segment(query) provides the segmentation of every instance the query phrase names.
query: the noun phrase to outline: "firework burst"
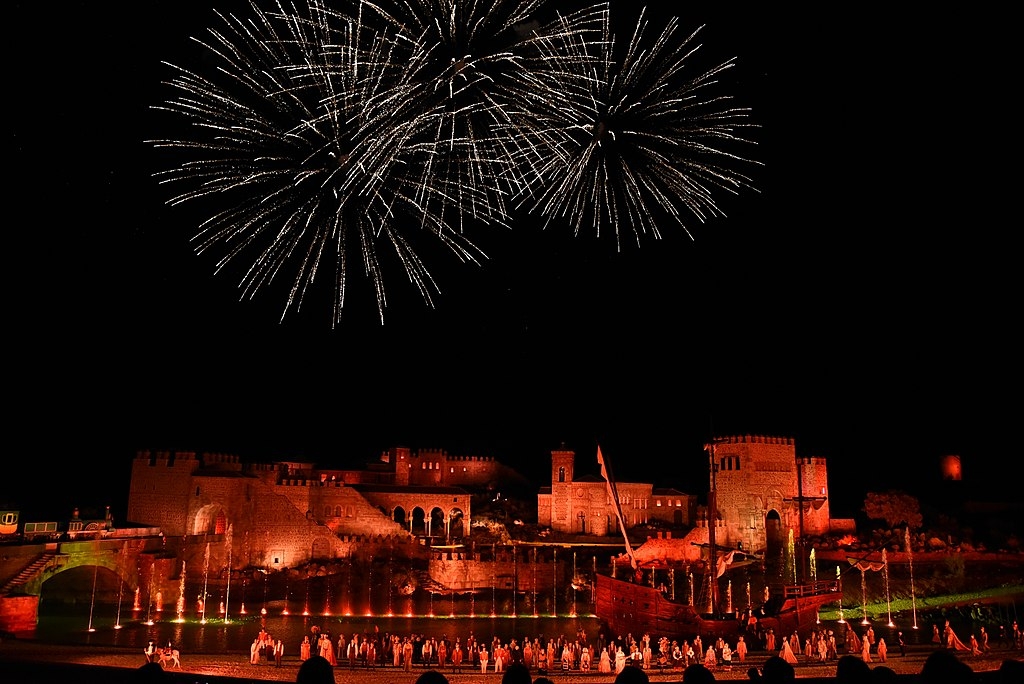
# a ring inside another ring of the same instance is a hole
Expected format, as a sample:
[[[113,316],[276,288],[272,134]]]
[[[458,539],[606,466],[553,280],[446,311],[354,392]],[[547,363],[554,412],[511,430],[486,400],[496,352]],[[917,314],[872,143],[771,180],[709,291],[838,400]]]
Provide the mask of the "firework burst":
[[[738,169],[754,163],[739,152],[753,143],[745,134],[754,127],[749,109],[735,106],[729,96],[715,93],[719,75],[734,65],[733,59],[691,76],[691,61],[699,46],[693,43],[698,31],[682,33],[679,20],[672,17],[659,34],[651,39],[645,9],[624,51],[606,26],[607,37],[579,48],[599,51],[598,68],[586,78],[576,78],[545,90],[560,95],[547,106],[545,163],[532,169],[538,176],[519,197],[519,205],[552,220],[568,222],[577,234],[588,230],[600,235],[603,226],[613,226],[617,247],[626,233],[638,242],[642,236],[661,238],[661,224],[676,223],[692,237],[686,221],[722,215],[715,197],[719,191],[734,193],[745,187],[753,189],[750,178]]]
[[[517,208],[570,222],[577,233],[609,221],[617,230],[659,236],[659,222],[668,216],[685,227],[684,216],[708,217],[718,213],[713,192],[747,186],[750,179],[734,169],[744,158],[728,151],[727,144],[745,142],[746,110],[730,106],[728,97],[706,96],[729,62],[691,78],[686,77],[693,35],[677,40],[678,22],[673,19],[651,46],[646,43],[642,21],[622,56],[615,50],[607,2],[535,21],[547,1],[505,2],[466,0],[357,1],[336,10],[324,0],[277,1],[265,9],[252,0],[245,16],[218,12],[219,24],[196,42],[206,54],[204,68],[190,69],[169,64],[171,97],[155,108],[186,123],[183,134],[149,142],[175,156],[175,163],[156,178],[178,189],[169,204],[195,204],[207,211],[194,240],[197,252],[217,255],[217,270],[238,269],[242,296],[250,298],[273,283],[283,283],[287,292],[281,318],[300,307],[318,279],[328,280],[334,292],[333,325],[340,325],[352,268],[360,268],[372,286],[381,323],[387,303],[382,256],[392,253],[428,306],[440,290],[420,254],[437,244],[464,263],[480,264],[486,257],[469,236],[473,229],[509,226]]]
[[[410,176],[401,156],[429,120],[401,104],[407,89],[403,68],[395,66],[395,43],[364,24],[362,12],[352,17],[329,11],[318,0],[265,12],[254,4],[249,18],[218,14],[223,25],[198,42],[217,65],[208,75],[170,65],[176,74],[167,82],[177,94],[157,108],[182,117],[189,124],[187,137],[151,141],[157,147],[181,151],[186,158],[175,167],[157,174],[158,180],[186,188],[169,200],[172,205],[211,199],[224,206],[204,222],[195,240],[198,252],[221,249],[218,271],[235,261],[247,264],[241,282],[243,296],[251,297],[295,264],[282,317],[293,307],[297,310],[322,269],[333,271],[335,325],[340,322],[351,263],[358,260],[375,289],[378,314],[383,319],[386,297],[379,253],[382,244],[393,249],[406,274],[429,304],[438,288],[413,243],[420,233],[435,238],[464,261],[478,262],[483,256],[468,238],[431,210],[431,193]]]

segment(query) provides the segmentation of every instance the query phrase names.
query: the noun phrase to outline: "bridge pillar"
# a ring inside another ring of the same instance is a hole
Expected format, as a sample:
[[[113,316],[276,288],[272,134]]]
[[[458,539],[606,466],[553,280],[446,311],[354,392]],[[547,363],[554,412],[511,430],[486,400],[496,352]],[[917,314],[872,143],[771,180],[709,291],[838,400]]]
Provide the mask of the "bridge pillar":
[[[35,630],[38,622],[38,613],[39,595],[18,595],[16,596],[0,596],[0,634],[11,634],[16,635],[20,633],[31,632]]]

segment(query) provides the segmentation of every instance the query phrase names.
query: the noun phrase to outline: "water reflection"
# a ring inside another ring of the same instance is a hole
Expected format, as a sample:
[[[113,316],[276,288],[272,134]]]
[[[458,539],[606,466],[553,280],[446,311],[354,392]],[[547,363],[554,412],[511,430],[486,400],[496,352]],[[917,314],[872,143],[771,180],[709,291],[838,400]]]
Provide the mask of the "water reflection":
[[[535,617],[531,616],[505,617],[426,616],[404,617],[269,615],[265,618],[255,614],[233,618],[227,623],[220,619],[158,620],[149,626],[142,618],[128,621],[122,619],[120,628],[116,630],[114,617],[94,619],[92,632],[87,629],[88,615],[66,612],[41,614],[35,632],[26,637],[48,643],[122,647],[143,649],[150,640],[161,645],[171,643],[184,653],[239,653],[247,657],[251,643],[262,628],[296,648],[305,635],[310,635],[315,627],[336,637],[341,634],[385,634],[465,637],[471,633],[478,639],[549,638],[561,635],[573,637],[581,630],[596,643],[600,623],[593,617]]]

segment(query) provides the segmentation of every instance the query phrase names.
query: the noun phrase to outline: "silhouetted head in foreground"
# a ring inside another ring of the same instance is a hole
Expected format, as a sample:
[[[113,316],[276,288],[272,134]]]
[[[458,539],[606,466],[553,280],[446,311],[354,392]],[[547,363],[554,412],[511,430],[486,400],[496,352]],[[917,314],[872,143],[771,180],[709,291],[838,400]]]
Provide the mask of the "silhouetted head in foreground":
[[[870,669],[872,681],[879,684],[893,684],[900,681],[897,673],[890,667],[882,665],[878,665]]]
[[[158,662],[147,662],[138,668],[133,681],[142,684],[150,683],[165,682],[169,679],[163,667]]]
[[[1007,658],[1001,664],[998,670],[998,676],[996,680],[1002,684],[1018,684],[1024,681],[1024,661]]]
[[[319,655],[313,655],[300,665],[296,679],[296,684],[336,684],[333,667],[327,659]]]
[[[649,684],[649,677],[647,673],[639,667],[631,666],[627,666],[620,672],[616,676],[614,680],[614,684]]]
[[[948,649],[939,649],[934,651],[926,658],[919,676],[918,681],[928,684],[957,684],[974,681],[974,673],[971,667],[959,659],[955,653]]]
[[[532,676],[527,666],[521,663],[512,663],[506,667],[501,680],[502,684],[531,684],[532,680]]]
[[[870,666],[860,657],[850,654],[846,654],[839,657],[837,664],[836,675],[835,680],[837,684],[858,684],[863,682],[867,682],[872,678]]]
[[[706,666],[699,663],[694,663],[687,666],[683,672],[682,681],[686,684],[705,684],[716,681],[714,675]]]
[[[417,677],[416,684],[449,684],[449,681],[444,674],[436,670],[431,669],[424,672]]]
[[[795,679],[795,670],[791,664],[776,654],[767,658],[762,667],[761,681],[768,683],[781,682],[793,682]]]

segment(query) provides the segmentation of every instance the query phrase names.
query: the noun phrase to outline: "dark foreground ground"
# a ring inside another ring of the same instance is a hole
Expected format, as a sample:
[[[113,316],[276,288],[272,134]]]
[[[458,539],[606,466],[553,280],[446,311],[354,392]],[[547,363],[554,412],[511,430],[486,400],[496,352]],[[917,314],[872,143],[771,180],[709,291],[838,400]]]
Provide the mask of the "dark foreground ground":
[[[53,645],[24,640],[11,639],[0,642],[0,684],[44,684],[63,682],[70,684],[121,684],[141,681],[137,671],[144,661],[142,654],[130,649],[103,647]],[[182,654],[181,669],[167,669],[168,684],[238,684],[263,681],[295,682],[299,663],[297,658],[286,658],[282,667],[249,664],[246,656],[237,654],[193,656]],[[352,669],[343,664],[335,669],[335,679],[340,684],[413,684],[423,669],[414,667],[411,673],[392,668]],[[997,670],[1005,659],[1024,661],[1024,651],[999,649],[979,657],[962,656],[962,660],[973,669],[979,682],[1001,684],[1004,680]],[[884,665],[896,672],[900,681],[915,681],[931,648],[909,650],[906,657],[890,657]],[[808,684],[834,681],[836,663],[832,661],[823,665],[802,663],[796,666],[797,677]],[[492,672],[484,674],[464,668],[461,672],[444,671],[451,684],[500,684],[500,676]],[[729,670],[717,669],[715,675],[717,680],[748,680],[747,669],[764,663],[767,654],[757,653],[742,664],[737,663]],[[558,672],[547,675],[557,684],[610,684],[614,678],[606,674],[565,674]],[[680,682],[682,671],[650,671],[651,682]],[[871,667],[883,666],[876,661]]]

